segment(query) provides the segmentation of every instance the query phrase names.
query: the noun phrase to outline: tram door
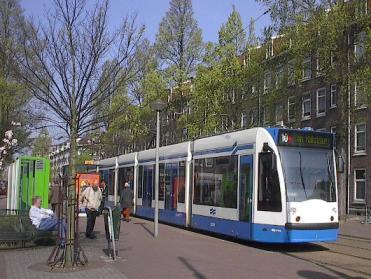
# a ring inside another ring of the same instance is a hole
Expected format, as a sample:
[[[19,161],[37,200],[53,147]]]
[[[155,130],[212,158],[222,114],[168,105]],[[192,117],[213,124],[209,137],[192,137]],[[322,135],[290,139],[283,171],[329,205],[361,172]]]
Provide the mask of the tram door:
[[[144,166],[143,181],[143,206],[146,207],[151,207],[152,199],[152,194],[154,182],[154,171],[153,166]]]
[[[253,178],[253,155],[245,155],[240,157],[240,190],[239,197],[240,195],[239,212],[239,220],[242,221],[251,223],[252,219],[252,200]]]

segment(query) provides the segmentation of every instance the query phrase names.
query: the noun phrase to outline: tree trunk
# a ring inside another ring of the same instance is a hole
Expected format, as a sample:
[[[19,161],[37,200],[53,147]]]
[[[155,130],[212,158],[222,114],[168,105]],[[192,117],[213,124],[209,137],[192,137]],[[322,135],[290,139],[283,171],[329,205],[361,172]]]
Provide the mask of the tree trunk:
[[[78,202],[76,198],[76,184],[75,180],[76,174],[76,165],[78,152],[77,141],[77,124],[75,114],[73,114],[71,123],[70,138],[70,152],[69,171],[68,194],[67,201],[68,199],[67,218],[67,243],[66,252],[65,267],[69,268],[73,267],[74,263],[74,259],[75,237],[75,232],[76,210],[76,202]]]

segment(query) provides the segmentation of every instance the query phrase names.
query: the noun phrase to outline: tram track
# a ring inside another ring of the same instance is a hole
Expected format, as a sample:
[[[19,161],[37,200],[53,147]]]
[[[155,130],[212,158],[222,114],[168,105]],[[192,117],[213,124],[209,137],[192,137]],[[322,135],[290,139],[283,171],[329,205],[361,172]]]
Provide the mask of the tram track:
[[[366,239],[362,239],[354,237],[340,236],[338,241],[334,243],[324,243],[320,245],[324,250],[310,251],[303,251],[285,252],[284,254],[328,268],[334,268],[342,273],[345,278],[371,278],[371,241]]]

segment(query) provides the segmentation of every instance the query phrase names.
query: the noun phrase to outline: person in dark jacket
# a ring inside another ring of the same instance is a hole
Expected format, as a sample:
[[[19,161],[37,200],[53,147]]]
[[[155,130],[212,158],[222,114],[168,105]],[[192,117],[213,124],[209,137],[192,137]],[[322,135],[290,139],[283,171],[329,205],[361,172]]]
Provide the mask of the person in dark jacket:
[[[133,191],[130,189],[128,181],[127,183],[126,181],[122,190],[121,189],[120,198],[120,203],[122,210],[123,219],[128,222],[130,221],[130,218],[131,208],[133,205]]]
[[[105,181],[103,180],[102,180],[100,185],[100,189],[102,193],[102,199],[101,204],[98,210],[98,214],[101,215],[103,210],[105,206],[105,203],[108,199],[108,188]]]

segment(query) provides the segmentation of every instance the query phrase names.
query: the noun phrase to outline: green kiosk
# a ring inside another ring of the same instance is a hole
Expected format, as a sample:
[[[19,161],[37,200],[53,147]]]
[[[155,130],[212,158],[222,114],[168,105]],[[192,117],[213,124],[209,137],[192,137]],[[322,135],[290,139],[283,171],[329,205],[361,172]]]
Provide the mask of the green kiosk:
[[[50,160],[45,158],[39,157],[22,156],[9,166],[8,171],[8,186],[7,209],[18,210],[24,211],[29,209],[32,204],[32,197],[39,196],[42,198],[42,208],[48,208],[49,183],[50,181]]]

